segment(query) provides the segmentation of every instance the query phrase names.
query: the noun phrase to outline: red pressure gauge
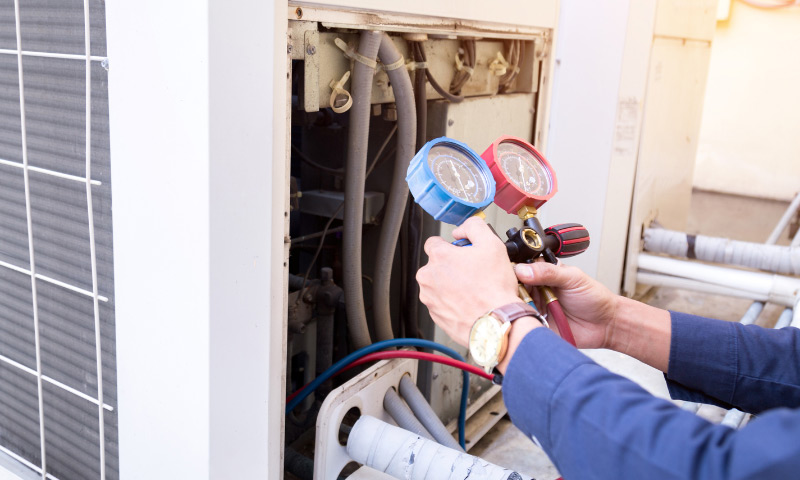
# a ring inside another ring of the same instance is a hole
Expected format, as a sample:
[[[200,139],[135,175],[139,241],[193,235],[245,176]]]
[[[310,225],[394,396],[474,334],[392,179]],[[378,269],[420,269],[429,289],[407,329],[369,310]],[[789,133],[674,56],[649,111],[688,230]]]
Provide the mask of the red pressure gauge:
[[[481,156],[491,171],[496,183],[496,193],[494,199],[494,203],[510,214],[517,214],[523,206],[529,206],[537,209],[557,193],[557,182],[556,177],[550,164],[533,146],[521,139],[510,136],[502,136],[495,141]]]

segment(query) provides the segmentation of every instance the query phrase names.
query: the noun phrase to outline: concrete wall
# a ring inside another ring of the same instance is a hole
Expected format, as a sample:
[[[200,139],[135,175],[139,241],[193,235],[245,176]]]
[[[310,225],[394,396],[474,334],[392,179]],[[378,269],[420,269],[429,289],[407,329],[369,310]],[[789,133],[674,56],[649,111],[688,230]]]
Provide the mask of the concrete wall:
[[[756,9],[739,1],[733,0],[727,20],[718,21],[713,43],[710,68],[694,178],[695,187],[716,191],[783,200],[787,200],[800,190],[800,137],[797,133],[800,114],[800,7],[766,10]]]

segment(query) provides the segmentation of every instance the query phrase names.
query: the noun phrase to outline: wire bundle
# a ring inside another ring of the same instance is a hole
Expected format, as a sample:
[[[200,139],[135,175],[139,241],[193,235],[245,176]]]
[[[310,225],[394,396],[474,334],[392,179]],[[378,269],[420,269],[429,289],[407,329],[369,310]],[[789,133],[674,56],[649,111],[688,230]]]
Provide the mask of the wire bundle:
[[[436,362],[456,367],[462,369],[463,379],[460,410],[458,419],[459,441],[462,448],[466,448],[465,429],[467,403],[469,391],[469,372],[497,382],[500,377],[484,373],[480,368],[467,364],[459,353],[452,349],[438,343],[427,340],[419,339],[400,338],[378,342],[353,352],[337,362],[315,379],[289,396],[287,400],[286,410],[287,414],[296,408],[299,404],[328,379],[347,370],[371,361],[393,358],[411,358]],[[406,351],[394,351],[380,352],[380,350],[395,347],[416,347],[434,350],[446,354],[450,359],[440,356],[422,352]]]

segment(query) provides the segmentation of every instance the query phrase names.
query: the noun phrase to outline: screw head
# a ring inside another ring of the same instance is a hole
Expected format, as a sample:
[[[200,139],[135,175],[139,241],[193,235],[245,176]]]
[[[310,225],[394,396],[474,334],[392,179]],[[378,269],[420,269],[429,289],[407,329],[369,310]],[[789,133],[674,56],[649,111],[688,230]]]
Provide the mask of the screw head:
[[[290,44],[288,44],[287,47],[287,53],[290,54],[291,54],[293,50],[293,46]]]
[[[301,19],[303,15],[303,13],[302,8],[298,7],[297,7],[295,11],[296,17],[297,19]]]
[[[308,45],[306,49],[306,53],[309,55],[314,55],[316,52],[316,47],[313,45]]]

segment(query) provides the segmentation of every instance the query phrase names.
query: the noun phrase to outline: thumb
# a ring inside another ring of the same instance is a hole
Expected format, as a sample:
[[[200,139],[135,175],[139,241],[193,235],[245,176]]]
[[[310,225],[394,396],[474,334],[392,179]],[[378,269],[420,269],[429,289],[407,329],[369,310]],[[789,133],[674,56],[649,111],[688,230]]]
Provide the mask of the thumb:
[[[537,262],[530,264],[518,264],[514,267],[518,280],[527,285],[532,285],[537,286],[544,285],[559,288],[570,288],[578,279],[575,270],[580,271],[571,267],[564,267],[544,262]]]

